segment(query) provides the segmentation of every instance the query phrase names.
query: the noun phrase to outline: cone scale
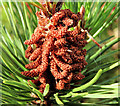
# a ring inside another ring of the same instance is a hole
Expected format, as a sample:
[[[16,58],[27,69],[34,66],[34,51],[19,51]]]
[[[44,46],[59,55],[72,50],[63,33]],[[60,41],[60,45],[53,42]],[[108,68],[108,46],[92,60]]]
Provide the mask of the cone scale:
[[[31,80],[35,85],[39,87],[39,91],[43,94],[45,87],[47,83],[50,85],[50,89],[51,91],[56,89],[59,90],[66,89],[70,89],[70,85],[71,81],[80,80],[84,78],[85,76],[80,73],[87,64],[86,60],[85,62],[86,49],[82,49],[87,43],[86,38],[87,34],[86,31],[81,30],[78,23],[81,20],[83,20],[84,12],[79,12],[76,14],[72,12],[72,11],[68,9],[56,11],[53,9],[55,12],[52,13],[52,16],[48,16],[48,13],[47,16],[41,8],[36,14],[38,18],[38,25],[31,37],[31,39],[25,41],[24,44],[28,45],[28,47],[26,51],[25,52],[25,57],[31,61],[29,64],[25,65],[26,68],[31,70],[21,72],[21,74],[22,74],[29,77],[34,77],[38,79],[32,80]],[[74,29],[73,31],[69,31],[72,26]],[[33,47],[32,44],[36,48],[31,48]]]

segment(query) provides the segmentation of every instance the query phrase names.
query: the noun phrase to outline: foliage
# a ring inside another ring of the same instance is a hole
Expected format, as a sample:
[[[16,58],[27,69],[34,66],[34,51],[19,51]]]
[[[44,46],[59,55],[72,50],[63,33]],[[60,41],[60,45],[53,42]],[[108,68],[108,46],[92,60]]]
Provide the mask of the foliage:
[[[1,31],[2,35],[1,38],[0,47],[2,51],[1,59],[2,63],[1,62],[2,72],[0,73],[1,77],[0,78],[2,82],[2,104],[31,104],[31,101],[38,99],[31,97],[31,94],[34,93],[43,101],[49,90],[49,85],[47,85],[45,90],[43,94],[40,93],[32,82],[30,82],[31,86],[27,82],[28,77],[23,76],[20,72],[27,69],[23,66],[29,62],[25,59],[24,54],[26,49],[26,45],[24,45],[24,40],[29,39],[34,30],[37,25],[37,18],[35,14],[39,9],[28,3],[29,9],[24,2],[12,2],[1,2],[3,8],[6,14],[6,17],[8,21],[8,24],[12,32],[9,32],[3,22]],[[112,80],[117,79],[120,75],[115,76],[106,80],[104,80],[100,83],[96,83],[100,76],[109,71],[114,69],[120,65],[120,61],[116,59],[113,61],[106,59],[118,52],[120,49],[115,50],[111,51],[110,47],[120,41],[120,38],[117,38],[111,41],[109,40],[113,37],[110,37],[100,41],[99,43],[104,45],[101,49],[97,47],[94,43],[93,44],[89,38],[88,43],[86,47],[87,51],[86,62],[87,60],[88,64],[82,72],[86,77],[78,84],[76,86],[76,82],[71,83],[73,89],[67,90],[57,91],[57,93],[53,94],[50,98],[53,104],[64,104],[93,105],[104,104],[102,105],[111,104],[119,104],[118,91],[118,83],[113,83],[109,84],[109,81]],[[120,8],[117,3],[113,2],[66,2],[62,7],[62,9],[68,8],[72,10],[73,12],[77,13],[82,5],[84,5],[86,11],[85,16],[86,23],[85,28],[87,28],[89,32],[94,38],[102,35],[104,30],[108,27],[117,19],[120,14]],[[97,100],[93,102],[87,101],[88,100],[93,98]],[[107,62],[105,63],[101,62],[105,59]],[[115,6],[115,10],[111,13],[111,12]],[[81,103],[82,100],[86,100],[86,101]],[[105,42],[109,42],[106,45]]]

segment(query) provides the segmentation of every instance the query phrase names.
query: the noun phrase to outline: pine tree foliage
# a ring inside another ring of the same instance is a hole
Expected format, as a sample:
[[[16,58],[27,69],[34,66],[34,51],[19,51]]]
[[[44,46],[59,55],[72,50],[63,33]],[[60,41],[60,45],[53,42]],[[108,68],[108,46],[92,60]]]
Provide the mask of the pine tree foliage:
[[[37,100],[38,98],[31,97],[31,94],[34,94],[40,98],[41,102],[44,102],[45,97],[49,91],[49,85],[48,83],[43,94],[41,94],[35,85],[31,82],[28,83],[27,79],[33,79],[23,76],[20,72],[26,70],[25,65],[29,61],[24,57],[27,46],[23,44],[25,40],[30,38],[30,37],[37,25],[37,18],[35,14],[39,9],[29,3],[21,2],[8,2],[1,2],[2,7],[6,15],[8,22],[8,26],[4,26],[4,23],[2,23],[1,34],[2,34],[1,38],[0,47],[2,51],[1,58],[0,56],[1,62],[2,72],[0,73],[0,77],[2,88],[1,87],[2,97],[2,104],[31,104],[33,100]],[[57,92],[51,95],[50,99],[53,104],[60,104],[91,105],[97,105],[101,104],[105,105],[114,104],[118,105],[119,101],[118,88],[118,83],[114,82],[110,84],[109,81],[115,80],[120,77],[120,74],[106,80],[99,82],[99,78],[103,75],[109,71],[110,71],[112,75],[112,70],[115,70],[120,64],[118,58],[113,61],[107,59],[116,54],[120,49],[110,51],[112,46],[120,41],[120,38],[117,38],[111,41],[112,36],[100,41],[99,44],[103,44],[102,49],[98,48],[89,38],[88,43],[85,48],[87,49],[86,62],[87,60],[88,64],[82,72],[86,77],[77,85],[76,82],[72,82],[71,85],[74,89],[57,91]],[[84,17],[86,22],[85,26],[91,35],[95,38],[102,35],[105,30],[119,17],[120,13],[120,8],[117,3],[113,2],[65,2],[61,8],[64,9],[68,8],[72,11],[76,13],[79,11],[81,6],[84,5],[86,12]],[[96,102],[90,102],[91,99],[96,99]],[[11,32],[5,27],[10,26]],[[105,60],[108,62],[101,62]],[[115,7],[114,11],[111,10]],[[90,100],[85,102],[84,100]],[[28,9],[27,4],[29,7]]]

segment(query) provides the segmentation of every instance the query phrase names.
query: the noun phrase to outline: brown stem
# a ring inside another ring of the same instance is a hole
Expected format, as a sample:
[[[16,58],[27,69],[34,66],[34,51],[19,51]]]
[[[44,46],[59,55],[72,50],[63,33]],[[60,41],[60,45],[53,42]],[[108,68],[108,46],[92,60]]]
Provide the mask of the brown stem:
[[[56,7],[56,3],[54,1],[53,6],[52,14],[56,13],[55,12]]]

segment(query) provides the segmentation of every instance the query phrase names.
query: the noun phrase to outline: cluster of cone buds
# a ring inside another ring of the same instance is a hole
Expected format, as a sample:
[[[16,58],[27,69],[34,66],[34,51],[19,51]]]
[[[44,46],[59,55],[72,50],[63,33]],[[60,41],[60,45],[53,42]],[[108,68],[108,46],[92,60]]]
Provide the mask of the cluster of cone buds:
[[[86,51],[87,50],[82,48],[87,44],[86,37],[86,32],[78,27],[78,23],[83,17],[84,13],[80,12],[76,14],[72,12],[68,9],[64,9],[66,10],[61,10],[57,12],[50,17],[48,17],[44,14],[42,10],[36,13],[36,14],[38,18],[38,25],[33,34],[32,35],[30,40],[25,40],[25,44],[29,46],[25,52],[25,57],[29,59],[30,63],[24,66],[28,69],[30,69],[31,70],[27,71],[20,72],[24,75],[29,77],[33,77],[36,79],[32,80],[31,80],[35,85],[39,87],[39,90],[42,94],[44,91],[44,89],[47,83],[50,85],[50,89],[53,90],[57,89],[59,90],[66,89],[70,89],[70,85],[71,81],[80,80],[84,78],[84,75],[81,74],[81,70],[88,64],[85,60]],[[75,30],[70,30],[71,27],[75,28],[73,29]]]

